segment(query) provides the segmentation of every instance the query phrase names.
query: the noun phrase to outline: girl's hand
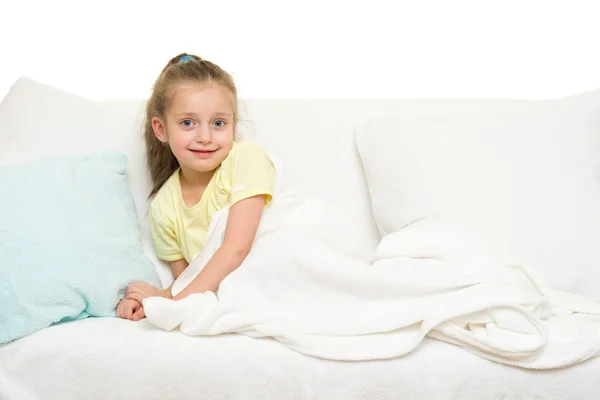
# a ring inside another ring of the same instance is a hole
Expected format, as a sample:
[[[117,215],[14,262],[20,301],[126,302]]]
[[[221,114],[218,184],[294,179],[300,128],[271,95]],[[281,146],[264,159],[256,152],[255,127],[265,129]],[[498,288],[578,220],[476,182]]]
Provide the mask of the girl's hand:
[[[160,297],[171,298],[170,291],[169,289],[162,290],[143,282],[136,281],[128,286],[125,296],[126,299],[131,299],[143,304],[143,299],[150,297]]]
[[[119,303],[117,307],[117,317],[120,318],[137,321],[145,316],[143,308],[139,302],[135,300],[131,299],[123,298]]]

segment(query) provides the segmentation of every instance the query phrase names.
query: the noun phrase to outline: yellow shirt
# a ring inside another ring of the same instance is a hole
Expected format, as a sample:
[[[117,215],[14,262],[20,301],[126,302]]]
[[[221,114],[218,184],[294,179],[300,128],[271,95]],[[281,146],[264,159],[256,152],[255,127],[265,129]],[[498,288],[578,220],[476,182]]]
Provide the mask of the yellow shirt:
[[[266,195],[266,207],[271,200],[275,187],[275,167],[267,153],[258,143],[250,141],[235,142],[231,151],[214,173],[198,203],[189,208],[184,204],[179,175],[179,169],[171,176],[159,190],[150,204],[149,214],[151,231],[157,258],[167,261],[173,261],[185,258],[188,263],[194,259],[203,247],[212,217],[216,212],[249,197],[260,195]]]

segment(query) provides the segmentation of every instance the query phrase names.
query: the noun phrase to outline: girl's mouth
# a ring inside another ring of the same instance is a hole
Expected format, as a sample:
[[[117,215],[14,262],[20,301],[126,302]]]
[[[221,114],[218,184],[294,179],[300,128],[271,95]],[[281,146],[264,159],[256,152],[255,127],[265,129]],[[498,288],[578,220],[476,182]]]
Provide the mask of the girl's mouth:
[[[190,151],[200,158],[207,158],[211,156],[215,151],[216,150],[198,150],[190,149]]]

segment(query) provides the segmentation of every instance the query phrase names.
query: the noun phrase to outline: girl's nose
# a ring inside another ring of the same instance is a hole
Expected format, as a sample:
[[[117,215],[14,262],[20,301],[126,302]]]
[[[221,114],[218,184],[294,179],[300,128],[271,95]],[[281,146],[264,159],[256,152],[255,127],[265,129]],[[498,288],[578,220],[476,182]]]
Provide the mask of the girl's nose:
[[[210,127],[205,124],[201,124],[198,128],[197,130],[196,141],[199,143],[210,143],[211,141],[211,134]]]

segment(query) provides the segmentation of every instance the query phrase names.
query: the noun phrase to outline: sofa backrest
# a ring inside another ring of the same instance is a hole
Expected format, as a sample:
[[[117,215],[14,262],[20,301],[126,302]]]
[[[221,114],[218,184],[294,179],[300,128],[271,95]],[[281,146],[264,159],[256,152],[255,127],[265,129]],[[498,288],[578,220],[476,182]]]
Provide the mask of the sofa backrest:
[[[342,209],[354,221],[357,230],[364,232],[365,255],[374,248],[380,238],[372,214],[367,185],[354,140],[355,125],[369,115],[381,114],[421,115],[433,112],[441,113],[492,107],[509,108],[523,101],[496,100],[492,101],[462,100],[245,100],[241,101],[239,134],[261,142],[282,164],[287,188],[301,195],[319,196]],[[129,158],[128,178],[138,211],[145,251],[154,260],[147,219],[147,196],[150,187],[145,165],[142,125],[144,118],[144,104],[143,100],[94,102],[23,77],[12,88],[0,105],[0,165],[18,161],[25,161],[49,154],[64,153],[82,153],[100,149],[110,149],[125,152]]]

